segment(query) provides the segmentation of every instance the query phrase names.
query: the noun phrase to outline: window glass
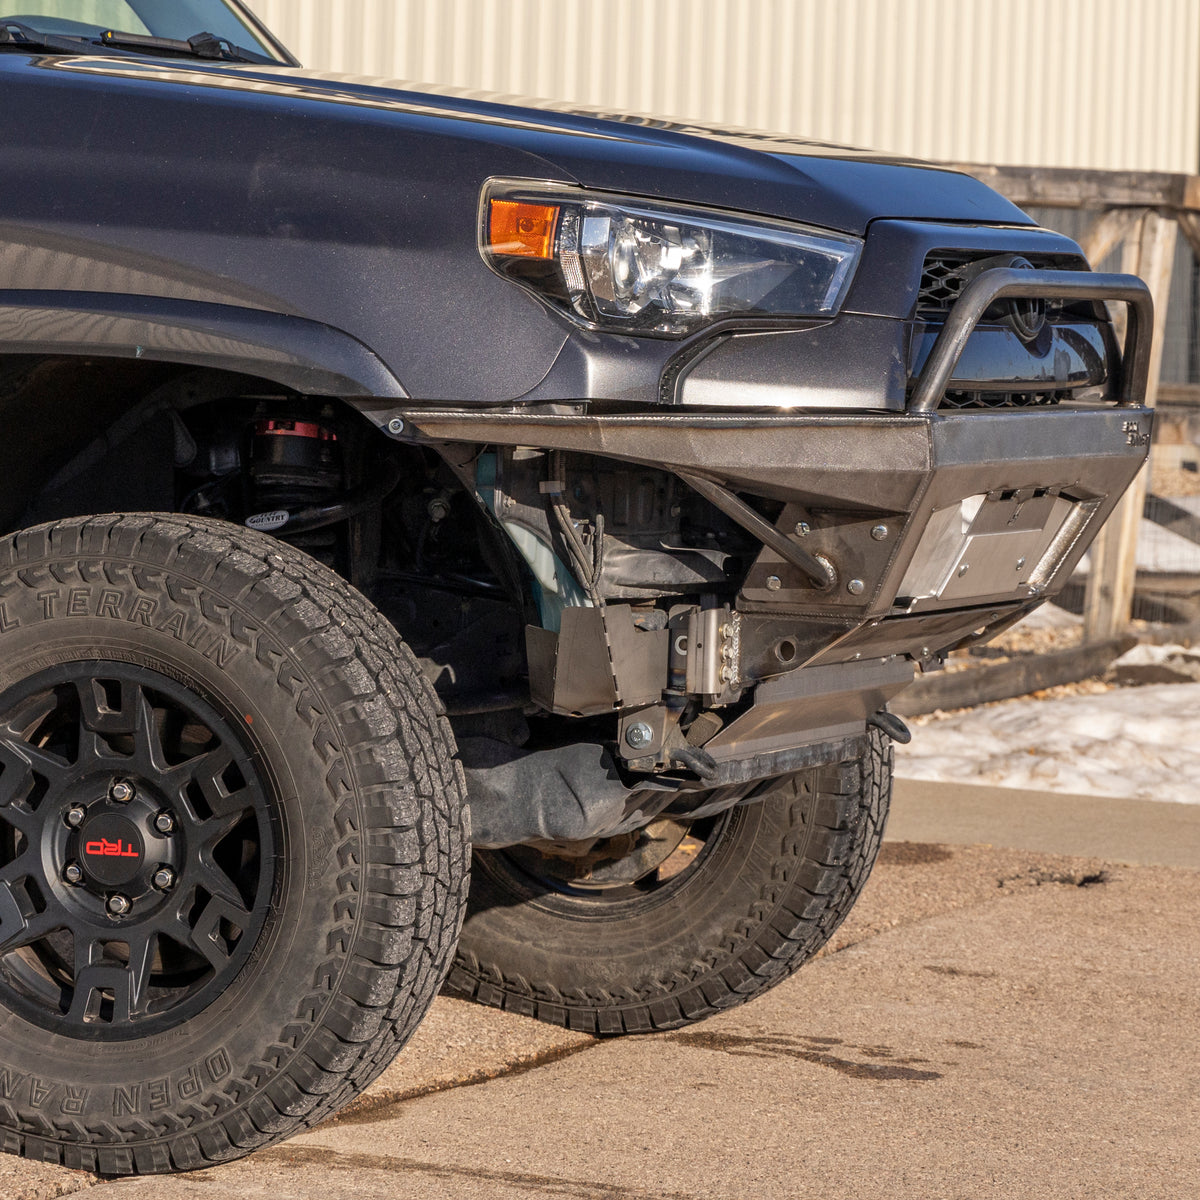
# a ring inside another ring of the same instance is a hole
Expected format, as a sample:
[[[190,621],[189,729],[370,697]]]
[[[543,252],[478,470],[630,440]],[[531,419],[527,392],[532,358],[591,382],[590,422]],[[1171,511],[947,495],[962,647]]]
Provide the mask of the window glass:
[[[149,35],[152,31],[146,26],[125,0],[23,0],[16,0],[16,12],[6,6],[0,15],[32,26],[44,32],[81,33],[112,29]],[[67,29],[67,23],[87,25],[88,29]],[[48,22],[40,24],[37,18],[56,18],[54,26]]]
[[[94,37],[105,29],[184,40],[201,32],[211,33],[234,44],[273,57],[275,52],[263,43],[223,0],[0,0],[0,18],[25,23],[41,32]]]

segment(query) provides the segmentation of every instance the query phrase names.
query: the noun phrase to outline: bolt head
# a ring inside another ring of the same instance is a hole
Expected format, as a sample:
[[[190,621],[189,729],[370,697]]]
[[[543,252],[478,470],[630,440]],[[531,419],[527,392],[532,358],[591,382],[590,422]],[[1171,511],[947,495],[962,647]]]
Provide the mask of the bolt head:
[[[174,818],[170,813],[165,811],[158,813],[154,820],[155,827],[158,832],[166,834],[172,832],[175,826]]]
[[[68,825],[73,828],[79,827],[83,822],[86,816],[86,809],[81,805],[74,805],[68,811],[65,818]]]
[[[959,567],[957,573],[960,578],[965,576],[969,572],[970,566],[968,563],[962,563]]]
[[[124,780],[119,780],[112,783],[109,792],[110,799],[119,803],[125,803],[131,800],[135,794],[133,786]]]
[[[63,877],[66,882],[73,885],[80,883],[83,878],[83,873],[78,864],[71,862],[66,865],[63,872]]]
[[[644,722],[637,722],[630,725],[625,732],[625,739],[628,745],[638,750],[648,745],[653,737],[653,732],[650,726]]]
[[[782,583],[781,578],[775,575],[772,575],[767,577],[766,584],[768,590],[777,591],[781,589]]]
[[[806,521],[799,521],[795,527],[796,536],[805,537],[811,532],[811,526]]]
[[[174,871],[167,867],[161,867],[153,874],[153,883],[155,887],[161,890],[166,890],[173,886],[175,879]]]
[[[390,434],[398,436],[404,432],[405,428],[405,422],[399,418],[391,418],[387,424],[387,429]]]
[[[1016,566],[1016,570],[1019,571],[1025,567],[1026,563],[1026,557],[1022,555],[1017,561]]]
[[[860,579],[855,578],[847,581],[847,591],[853,595],[861,595],[865,589],[864,581]]]
[[[115,916],[121,916],[127,914],[130,910],[132,906],[130,901],[126,896],[116,893],[109,896],[107,902],[106,906],[109,913]]]

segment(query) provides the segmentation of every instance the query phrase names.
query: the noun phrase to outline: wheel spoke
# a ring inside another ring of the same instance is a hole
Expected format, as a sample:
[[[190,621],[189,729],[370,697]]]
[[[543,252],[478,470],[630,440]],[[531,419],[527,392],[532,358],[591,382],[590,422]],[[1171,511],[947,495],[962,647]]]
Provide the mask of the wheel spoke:
[[[0,820],[8,824],[22,834],[31,842],[36,838],[42,823],[37,814],[22,801],[6,803],[0,797]]]
[[[110,688],[106,687],[103,678],[93,675],[75,682],[80,709],[81,726],[88,731],[104,735],[134,734],[136,721],[135,706],[137,697],[142,694],[142,689],[135,684],[120,680],[111,680],[109,684],[116,684],[119,697],[118,703],[119,707],[115,709],[110,706]]]
[[[164,772],[163,778],[170,781],[171,790],[177,793],[196,826],[205,826],[214,817],[224,822],[226,818],[235,818],[234,823],[255,806],[255,791],[247,785],[238,772],[231,788],[231,770],[235,770],[233,754],[227,746],[219,746]],[[198,789],[209,813],[199,812],[188,792],[193,783]]]
[[[214,898],[209,900],[194,923],[190,925],[181,913],[177,914],[173,927],[168,930],[171,936],[185,946],[195,951],[217,971],[222,971],[229,961],[230,949],[220,935],[220,922],[224,919],[244,930],[250,914],[239,904],[231,904],[221,898]]]
[[[154,709],[144,689],[138,688],[133,700],[135,753],[140,772],[145,775],[162,775],[169,771],[169,767],[155,718]]]
[[[126,941],[129,955],[128,964],[104,960],[104,944],[98,939],[80,939],[76,944],[74,978],[68,1018],[81,1023],[96,1023],[99,1007],[92,1002],[96,991],[112,994],[112,1012],[106,1023],[125,1024],[147,1013],[149,1001],[149,983],[158,937],[157,930],[131,937]]]
[[[158,943],[158,934],[155,929],[129,940],[129,962],[126,974],[125,1009],[122,1013],[119,1007],[114,1019],[128,1021],[145,1014],[149,999],[149,984],[154,958]]]
[[[54,907],[42,913],[27,916],[10,882],[0,883],[0,956],[36,942],[63,924],[62,914]]]
[[[193,869],[192,878],[216,900],[221,901],[232,909],[237,909],[243,918],[247,916],[242,896],[236,884],[224,870],[217,864],[210,851],[202,849],[198,860]]]
[[[0,737],[0,806],[8,805],[14,800],[28,795],[32,787],[33,775],[39,775],[52,787],[61,782],[71,769],[72,764],[51,752],[32,745],[10,731],[5,731]]]

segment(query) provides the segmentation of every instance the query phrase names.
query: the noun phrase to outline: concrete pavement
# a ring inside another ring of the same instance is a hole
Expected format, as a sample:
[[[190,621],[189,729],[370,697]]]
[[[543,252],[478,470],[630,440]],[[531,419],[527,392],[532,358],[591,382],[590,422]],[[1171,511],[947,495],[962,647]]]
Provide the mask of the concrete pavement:
[[[890,840],[963,844],[982,843],[1062,854],[1109,857],[1122,862],[1200,868],[1200,804],[1159,803],[1097,796],[1039,792],[1009,788],[897,779],[887,833]],[[1200,779],[1194,782],[1200,799]]]
[[[890,840],[861,901],[825,953],[790,980],[751,1004],[675,1034],[602,1042],[443,998],[399,1061],[341,1119],[241,1162],[183,1176],[110,1182],[1,1159],[31,1173],[0,1195],[14,1200],[88,1189],[88,1200],[172,1200],[213,1195],[280,1200],[569,1197],[573,1200],[738,1197],[1091,1197],[1186,1198],[1200,1193],[1200,1055],[1192,1034],[1200,1022],[1200,874],[1182,868],[1120,864],[1200,855],[1190,810],[1141,802],[1074,814],[1062,798],[982,797],[905,783],[898,790],[891,839],[943,814],[939,842]],[[1102,855],[1086,858],[1002,847],[986,816],[994,808],[1015,831],[1011,839],[1069,837],[1111,830]]]

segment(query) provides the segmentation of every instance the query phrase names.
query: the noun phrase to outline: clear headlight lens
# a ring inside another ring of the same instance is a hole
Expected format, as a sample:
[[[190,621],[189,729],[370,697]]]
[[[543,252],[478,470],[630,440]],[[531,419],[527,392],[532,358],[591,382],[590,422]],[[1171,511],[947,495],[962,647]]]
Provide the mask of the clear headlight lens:
[[[485,259],[499,272],[519,282],[587,324],[630,333],[680,335],[725,318],[825,317],[837,313],[848,289],[861,249],[860,239],[803,226],[754,218],[737,218],[683,206],[669,206],[584,193],[559,193],[494,184],[484,193],[481,246]]]

